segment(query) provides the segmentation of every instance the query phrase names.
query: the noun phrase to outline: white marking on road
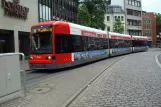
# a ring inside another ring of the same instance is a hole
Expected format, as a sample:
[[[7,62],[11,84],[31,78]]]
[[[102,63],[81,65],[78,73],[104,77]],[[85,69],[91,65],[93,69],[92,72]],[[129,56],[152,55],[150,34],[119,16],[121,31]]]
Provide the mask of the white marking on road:
[[[156,55],[155,58],[156,62],[161,69],[161,64],[158,59],[158,57],[161,53],[160,53]]]

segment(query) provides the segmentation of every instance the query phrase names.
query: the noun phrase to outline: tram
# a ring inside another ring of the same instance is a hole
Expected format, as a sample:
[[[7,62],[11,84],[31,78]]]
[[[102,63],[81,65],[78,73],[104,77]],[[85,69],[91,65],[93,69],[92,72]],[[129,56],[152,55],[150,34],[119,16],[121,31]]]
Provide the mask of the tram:
[[[74,66],[94,61],[112,56],[116,56],[118,55],[125,54],[133,52],[134,48],[136,51],[135,45],[133,45],[132,37],[129,35],[122,34],[110,32],[108,33],[105,31],[100,30],[71,23],[60,21],[50,21],[48,22],[43,22],[36,24],[31,27],[31,31],[30,40],[31,50],[30,57],[28,61],[31,70],[32,69],[38,69],[36,70],[45,69],[57,69]]]

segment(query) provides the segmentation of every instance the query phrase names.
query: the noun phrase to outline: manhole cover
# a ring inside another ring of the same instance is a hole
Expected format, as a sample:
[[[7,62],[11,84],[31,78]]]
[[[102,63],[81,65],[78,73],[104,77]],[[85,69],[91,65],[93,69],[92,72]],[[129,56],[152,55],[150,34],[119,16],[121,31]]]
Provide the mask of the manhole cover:
[[[43,94],[48,92],[52,89],[48,88],[35,88],[29,91],[32,93]]]
[[[44,83],[39,86],[47,87],[51,87],[51,88],[55,87],[55,84],[48,83]]]

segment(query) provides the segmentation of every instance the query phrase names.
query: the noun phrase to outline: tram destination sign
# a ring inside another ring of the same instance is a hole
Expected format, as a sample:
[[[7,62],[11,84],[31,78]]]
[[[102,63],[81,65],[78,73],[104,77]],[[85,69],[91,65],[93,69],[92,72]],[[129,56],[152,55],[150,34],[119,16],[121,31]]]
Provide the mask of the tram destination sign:
[[[8,16],[17,18],[26,20],[28,15],[29,9],[29,8],[19,5],[20,0],[13,0],[13,2],[8,1],[4,0],[1,1],[2,7],[4,10],[4,14]]]

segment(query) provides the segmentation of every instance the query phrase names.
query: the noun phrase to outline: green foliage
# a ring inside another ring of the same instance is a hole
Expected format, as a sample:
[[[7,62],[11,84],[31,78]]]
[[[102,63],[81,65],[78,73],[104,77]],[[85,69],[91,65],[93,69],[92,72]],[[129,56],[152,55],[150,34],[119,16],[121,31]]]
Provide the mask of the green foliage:
[[[159,13],[154,15],[156,16],[156,30],[157,34],[161,33],[161,14]]]
[[[106,0],[83,0],[83,2],[86,6],[90,15],[91,19],[91,23],[90,27],[91,27],[104,30],[105,26],[104,21],[104,17],[105,19],[104,15],[108,5],[108,1]]]
[[[113,32],[122,33],[124,33],[124,27],[121,22],[120,19],[121,18],[117,18],[114,23]]]
[[[78,24],[86,26],[90,26],[91,24],[91,18],[87,8],[85,4],[82,4],[80,8],[78,9],[77,22]]]

